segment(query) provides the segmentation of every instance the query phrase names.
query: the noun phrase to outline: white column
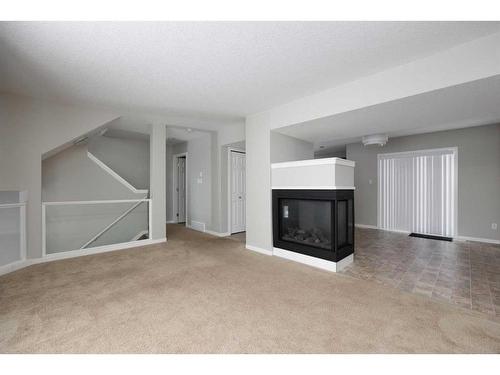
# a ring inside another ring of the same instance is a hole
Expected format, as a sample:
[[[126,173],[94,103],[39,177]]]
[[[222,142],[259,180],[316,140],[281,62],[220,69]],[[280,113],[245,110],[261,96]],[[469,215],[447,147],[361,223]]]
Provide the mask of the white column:
[[[152,207],[151,217],[152,223],[150,230],[150,239],[162,239],[166,237],[166,149],[166,124],[155,123],[151,125],[150,144],[150,197],[152,200],[151,208]]]
[[[272,254],[272,219],[271,196],[271,168],[270,145],[270,121],[269,116],[265,113],[260,114],[247,117],[246,122],[246,245],[249,249]]]

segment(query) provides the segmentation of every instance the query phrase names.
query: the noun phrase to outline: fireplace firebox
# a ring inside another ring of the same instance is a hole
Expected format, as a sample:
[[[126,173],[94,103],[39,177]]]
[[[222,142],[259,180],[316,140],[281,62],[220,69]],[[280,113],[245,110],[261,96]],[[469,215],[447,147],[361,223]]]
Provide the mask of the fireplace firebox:
[[[311,190],[295,189],[291,190],[273,189],[272,193],[273,219],[273,237],[274,247],[287,250],[322,259],[337,262],[354,253],[354,190]]]

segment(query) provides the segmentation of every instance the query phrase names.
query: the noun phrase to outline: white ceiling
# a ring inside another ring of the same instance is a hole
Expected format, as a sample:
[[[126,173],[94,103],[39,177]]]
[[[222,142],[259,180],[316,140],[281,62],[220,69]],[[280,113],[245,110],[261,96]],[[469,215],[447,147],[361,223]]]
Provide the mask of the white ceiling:
[[[121,108],[174,113],[191,116],[224,120],[237,119],[321,90],[417,59],[500,30],[500,22],[242,22],[160,22],[156,23],[118,22],[55,23],[41,22],[1,22],[0,27],[0,90],[70,102],[104,105]]]
[[[339,145],[343,145],[360,141],[362,136],[378,133],[385,133],[392,137],[495,123],[500,122],[500,75],[497,76],[422,94],[332,116],[285,127],[277,130],[281,133],[314,143],[315,150],[319,150],[322,145],[325,153],[327,149],[334,149]]]

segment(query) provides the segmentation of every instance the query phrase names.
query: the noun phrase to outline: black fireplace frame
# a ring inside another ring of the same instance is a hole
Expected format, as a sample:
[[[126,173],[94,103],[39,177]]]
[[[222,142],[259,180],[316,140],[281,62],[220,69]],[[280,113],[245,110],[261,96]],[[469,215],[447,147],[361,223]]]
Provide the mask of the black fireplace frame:
[[[306,255],[331,261],[337,262],[354,253],[354,233],[355,229],[354,224],[354,190],[317,190],[295,189],[272,189],[272,196],[273,220],[273,243],[274,247],[299,253]],[[327,250],[316,247],[285,240],[281,238],[280,199],[293,199],[316,200],[327,201],[331,202],[331,222],[332,248]],[[346,208],[346,237],[348,243],[343,246],[339,246],[338,235],[338,201],[351,201],[351,215],[352,220],[348,220],[349,214]],[[349,225],[352,226],[351,236],[348,235],[349,231]]]

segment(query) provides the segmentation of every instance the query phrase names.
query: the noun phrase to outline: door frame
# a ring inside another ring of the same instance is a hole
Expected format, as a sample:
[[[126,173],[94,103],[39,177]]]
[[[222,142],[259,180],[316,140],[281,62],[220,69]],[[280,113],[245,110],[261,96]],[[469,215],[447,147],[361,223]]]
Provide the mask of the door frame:
[[[188,212],[188,166],[188,152],[182,152],[184,153],[173,154],[173,162],[172,166],[173,176],[172,180],[173,180],[172,190],[173,210],[172,215],[173,213],[172,221],[175,223],[179,223],[177,214],[178,210],[178,193],[177,189],[178,173],[177,163],[179,158],[185,157],[185,203],[185,223],[187,226],[189,217]]]
[[[380,221],[380,193],[381,185],[380,180],[379,159],[387,157],[397,157],[426,155],[426,154],[430,155],[441,152],[447,152],[452,154],[454,159],[453,176],[453,187],[454,189],[453,206],[454,213],[453,218],[453,232],[452,237],[457,239],[458,235],[458,147],[447,147],[431,149],[427,149],[407,151],[400,152],[384,153],[377,154],[377,229],[387,230],[381,228]],[[410,232],[403,232],[406,233]]]
[[[231,165],[231,152],[236,152],[240,153],[245,154],[245,164],[246,162],[246,150],[240,149],[241,148],[228,147],[227,166],[227,197],[228,205],[227,203],[228,219],[227,232],[229,235],[233,234],[232,229],[232,216],[231,214],[232,210],[231,187],[232,168]],[[246,219],[245,221],[245,231],[246,229]],[[245,207],[246,205],[246,196],[245,198]],[[234,233],[240,233],[239,231]],[[246,167],[245,170],[246,172]]]

